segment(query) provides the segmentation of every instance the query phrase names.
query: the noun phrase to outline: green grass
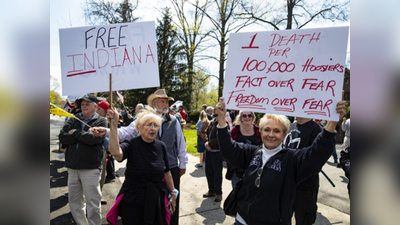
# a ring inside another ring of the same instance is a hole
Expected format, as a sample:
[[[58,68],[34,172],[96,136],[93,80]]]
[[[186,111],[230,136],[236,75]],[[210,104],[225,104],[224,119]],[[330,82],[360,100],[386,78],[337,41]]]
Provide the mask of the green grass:
[[[196,156],[198,155],[197,150],[197,130],[185,129],[184,128],[183,133],[186,138],[186,140],[187,152],[192,154]]]

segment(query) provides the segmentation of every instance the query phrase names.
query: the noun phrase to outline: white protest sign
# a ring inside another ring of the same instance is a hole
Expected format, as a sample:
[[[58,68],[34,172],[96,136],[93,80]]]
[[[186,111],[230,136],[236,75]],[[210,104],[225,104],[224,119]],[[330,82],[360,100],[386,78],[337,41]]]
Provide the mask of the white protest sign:
[[[336,112],[336,103],[341,100],[348,38],[348,27],[334,27],[330,28],[324,28],[293,30],[233,33],[230,36],[223,93],[224,100],[228,109],[246,110],[255,112],[279,114],[310,118],[332,120],[339,121],[339,116]]]
[[[112,90],[121,90],[154,87],[159,87],[159,82],[158,63],[155,30],[155,24],[153,20],[150,22],[140,22],[93,26],[59,29],[60,43],[61,66],[62,82],[62,95],[69,95],[96,92],[109,91],[109,74],[112,73]]]

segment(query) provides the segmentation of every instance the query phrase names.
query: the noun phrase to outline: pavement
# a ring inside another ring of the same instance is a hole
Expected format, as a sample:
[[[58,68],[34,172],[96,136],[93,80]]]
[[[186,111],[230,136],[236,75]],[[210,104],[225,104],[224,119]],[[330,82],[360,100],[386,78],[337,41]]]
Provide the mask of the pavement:
[[[180,197],[180,224],[184,225],[201,224],[217,224],[230,225],[234,223],[234,218],[225,215],[222,208],[224,200],[232,189],[230,180],[224,179],[222,184],[223,194],[223,201],[218,203],[212,198],[203,198],[202,194],[208,191],[204,168],[196,168],[195,165],[200,162],[198,157],[188,154],[189,161],[186,172],[181,178]],[[350,202],[347,191],[347,180],[342,169],[336,167],[331,157],[322,169],[334,183],[335,187],[320,173],[320,186],[318,200],[318,210],[316,224],[321,225],[339,224],[350,225]],[[75,224],[69,211],[68,199],[63,196],[67,191],[67,171],[64,165],[64,161],[57,158],[58,150],[58,133],[62,126],[64,118],[50,115],[50,220],[50,224]],[[124,179],[126,161],[121,163],[115,162],[115,168],[118,178],[113,182],[105,184],[103,190],[103,199],[107,200],[107,204],[102,206],[102,224],[108,224],[105,218],[105,215],[111,207]],[[339,156],[340,154],[340,145],[337,145],[337,150]],[[226,172],[226,168],[223,168],[223,176]]]

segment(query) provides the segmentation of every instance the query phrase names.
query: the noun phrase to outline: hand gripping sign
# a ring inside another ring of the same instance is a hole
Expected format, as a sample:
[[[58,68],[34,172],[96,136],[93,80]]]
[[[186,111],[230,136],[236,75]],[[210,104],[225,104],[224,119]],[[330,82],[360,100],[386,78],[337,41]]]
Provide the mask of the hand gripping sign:
[[[330,28],[324,28],[293,30],[232,33],[230,39],[223,93],[224,99],[229,109],[247,110],[256,112],[269,113],[320,119],[339,120],[339,115],[335,113],[336,103],[341,100],[341,92],[343,83],[348,36],[348,27],[334,27]]]
[[[62,91],[63,95],[71,95],[82,92],[87,93],[109,91],[109,74],[113,74],[112,90],[121,90],[154,87],[159,87],[159,81],[157,53],[155,31],[155,24],[152,20],[151,22],[140,22],[93,26],[61,29],[59,30],[60,36],[60,49],[62,81]]]

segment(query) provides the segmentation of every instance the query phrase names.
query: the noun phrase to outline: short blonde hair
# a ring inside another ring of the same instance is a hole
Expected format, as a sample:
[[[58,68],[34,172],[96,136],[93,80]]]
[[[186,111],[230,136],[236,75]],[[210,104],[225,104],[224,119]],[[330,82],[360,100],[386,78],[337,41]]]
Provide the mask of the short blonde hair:
[[[268,120],[272,120],[278,122],[282,123],[284,135],[286,136],[289,130],[290,125],[290,121],[288,120],[286,116],[282,115],[272,114],[265,114],[260,120],[259,127],[260,125],[260,131],[262,131],[264,126],[267,121]]]
[[[157,124],[159,127],[161,124],[161,120],[159,116],[157,114],[156,116],[155,110],[151,107],[147,105],[144,108],[139,111],[138,110],[137,118],[135,126],[138,131],[142,129],[145,123],[149,122]],[[140,131],[139,134],[140,136]]]
[[[241,116],[242,116],[244,111],[242,110],[240,110],[238,114],[235,118],[234,122],[232,123],[235,125],[240,125],[240,126],[242,125]],[[254,123],[256,118],[256,117],[254,112],[249,111],[253,116],[252,123]]]

